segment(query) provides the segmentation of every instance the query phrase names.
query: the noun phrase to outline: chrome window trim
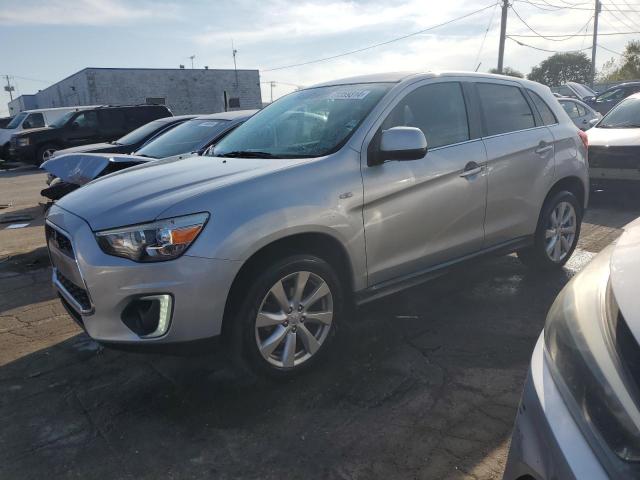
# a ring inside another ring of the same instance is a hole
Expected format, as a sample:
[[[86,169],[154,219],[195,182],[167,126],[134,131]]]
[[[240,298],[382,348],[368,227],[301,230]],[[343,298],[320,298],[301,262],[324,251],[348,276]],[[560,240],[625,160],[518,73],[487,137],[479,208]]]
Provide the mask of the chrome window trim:
[[[51,222],[48,219],[44,221],[48,226],[67,238],[71,244],[74,254],[73,260],[75,264],[83,284],[84,289],[90,301],[90,309],[83,309],[79,304],[57,279],[57,268],[54,266],[49,249],[49,243],[47,240],[47,247],[52,267],[52,282],[57,289],[62,293],[67,301],[82,315],[91,315],[94,311],[94,304],[85,280],[77,260],[76,254],[77,250],[72,237],[69,233]]]

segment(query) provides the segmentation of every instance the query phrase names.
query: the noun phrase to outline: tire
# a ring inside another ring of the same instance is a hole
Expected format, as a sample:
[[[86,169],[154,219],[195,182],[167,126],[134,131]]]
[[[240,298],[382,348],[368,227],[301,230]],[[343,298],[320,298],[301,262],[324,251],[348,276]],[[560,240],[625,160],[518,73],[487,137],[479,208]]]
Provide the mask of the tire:
[[[246,365],[255,373],[278,378],[289,378],[309,369],[324,356],[333,342],[337,326],[345,308],[341,281],[329,263],[313,255],[304,254],[286,257],[268,266],[241,288],[247,291],[246,295],[237,295],[239,305],[233,309],[236,313],[231,319],[232,345],[232,356]],[[302,290],[296,288],[304,283]]]
[[[35,163],[38,167],[45,161],[49,159],[51,153],[52,153],[59,149],[58,145],[52,144],[45,144],[38,149],[36,154]]]
[[[534,246],[522,249],[517,252],[520,261],[530,268],[537,270],[549,270],[562,267],[569,259],[576,247],[579,237],[583,211],[582,207],[574,194],[568,191],[559,191],[546,200],[541,211],[534,239]],[[560,223],[557,222],[560,216]]]

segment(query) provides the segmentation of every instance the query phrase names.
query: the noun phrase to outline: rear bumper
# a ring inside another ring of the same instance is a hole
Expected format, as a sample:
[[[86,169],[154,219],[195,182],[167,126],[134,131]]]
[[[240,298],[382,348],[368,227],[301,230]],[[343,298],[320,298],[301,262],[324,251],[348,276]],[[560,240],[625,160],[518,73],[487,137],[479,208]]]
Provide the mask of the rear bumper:
[[[537,480],[556,479],[577,479],[604,480],[609,478],[575,422],[552,378],[544,356],[542,334],[536,344],[513,431],[510,450],[503,479],[508,480],[516,480],[529,475]]]
[[[149,349],[149,345],[172,344],[210,339],[220,334],[228,292],[240,266],[239,262],[186,256],[171,261],[154,263],[139,263],[105,254],[99,247],[89,226],[84,220],[54,205],[49,212],[46,223],[65,234],[71,241],[72,254],[61,255],[55,246],[51,247],[51,257],[54,264],[54,274],[62,273],[62,281],[54,276],[53,283],[77,322],[95,341],[132,348]],[[167,328],[162,334],[154,337],[140,336],[124,322],[125,309],[140,298],[167,294],[172,300]]]

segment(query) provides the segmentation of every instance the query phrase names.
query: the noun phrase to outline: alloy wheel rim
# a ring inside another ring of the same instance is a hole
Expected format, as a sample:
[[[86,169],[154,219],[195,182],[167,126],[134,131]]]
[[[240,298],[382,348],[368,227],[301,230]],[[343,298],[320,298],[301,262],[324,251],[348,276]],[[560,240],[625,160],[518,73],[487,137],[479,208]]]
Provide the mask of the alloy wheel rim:
[[[43,161],[45,161],[49,160],[56,150],[52,149],[46,149],[43,153]]]
[[[576,238],[577,222],[577,217],[574,207],[568,202],[559,202],[550,214],[545,232],[545,250],[548,257],[554,262],[560,262],[567,256],[572,248]]]
[[[255,321],[255,337],[259,352],[266,361],[276,367],[288,369],[296,367],[307,361],[317,353],[327,338],[333,322],[333,297],[327,282],[318,275],[307,271],[300,271],[285,276],[276,282],[269,290],[261,302]]]

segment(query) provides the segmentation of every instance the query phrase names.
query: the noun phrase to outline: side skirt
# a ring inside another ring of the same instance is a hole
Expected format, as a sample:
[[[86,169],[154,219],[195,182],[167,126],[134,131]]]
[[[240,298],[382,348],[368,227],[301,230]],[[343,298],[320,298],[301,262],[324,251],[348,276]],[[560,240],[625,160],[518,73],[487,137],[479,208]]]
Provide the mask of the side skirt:
[[[462,263],[477,259],[486,256],[500,256],[508,254],[520,249],[532,246],[534,242],[534,236],[527,236],[501,243],[455,259],[432,266],[422,270],[386,281],[382,282],[356,293],[355,301],[356,305],[361,305],[435,279],[445,274],[452,268]]]

